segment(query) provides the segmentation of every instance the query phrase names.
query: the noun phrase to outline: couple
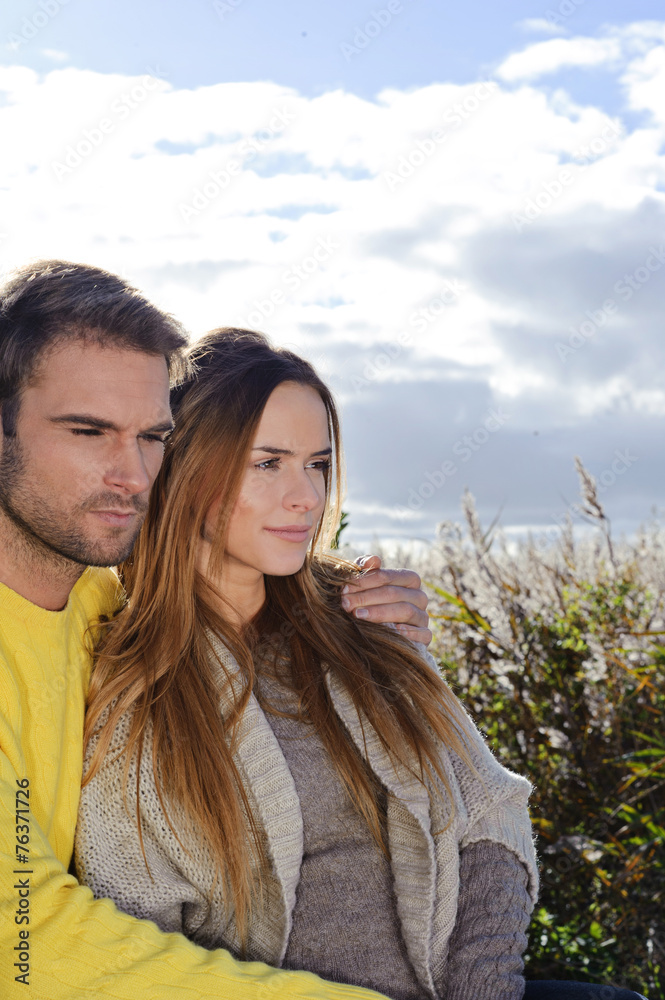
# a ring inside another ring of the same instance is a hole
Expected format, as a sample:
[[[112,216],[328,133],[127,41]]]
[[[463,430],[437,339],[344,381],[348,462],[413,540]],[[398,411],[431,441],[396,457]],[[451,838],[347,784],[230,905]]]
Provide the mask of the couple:
[[[529,784],[499,766],[426,655],[407,641],[423,629],[385,630],[370,619],[426,623],[403,592],[383,588],[386,573],[365,577],[322,551],[334,532],[340,481],[339,429],[331,394],[306,362],[248,331],[218,330],[198,343],[183,364],[181,330],[120,280],[96,269],[52,262],[21,273],[5,290],[0,308],[0,399],[3,433],[0,460],[0,663],[3,995],[19,995],[28,983],[38,998],[113,997],[370,997],[364,986],[396,998],[521,998],[521,956],[537,878],[526,805]],[[68,876],[81,777],[81,735],[93,640],[98,647],[88,698],[85,774],[76,841],[76,867],[98,899]],[[120,562],[129,601],[122,607],[114,574],[99,568]],[[181,377],[171,399],[176,425],[172,436],[166,365]],[[343,591],[346,604],[366,603],[370,618],[350,617],[339,606]]]

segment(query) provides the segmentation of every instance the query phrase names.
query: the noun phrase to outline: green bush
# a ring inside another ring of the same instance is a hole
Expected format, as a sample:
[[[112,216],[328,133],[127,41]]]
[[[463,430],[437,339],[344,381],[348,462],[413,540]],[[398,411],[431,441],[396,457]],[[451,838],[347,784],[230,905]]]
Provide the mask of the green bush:
[[[533,781],[532,814],[541,862],[542,892],[532,925],[527,960],[528,978],[569,978],[625,985],[655,999],[665,996],[665,561],[662,532],[656,524],[641,531],[635,542],[615,545],[591,477],[578,462],[586,513],[599,529],[593,537],[578,541],[569,522],[555,543],[543,545],[534,539],[509,547],[501,534],[481,530],[471,495],[464,496],[467,531],[444,523],[428,567],[434,601],[435,637],[432,649],[443,671],[503,761]]]

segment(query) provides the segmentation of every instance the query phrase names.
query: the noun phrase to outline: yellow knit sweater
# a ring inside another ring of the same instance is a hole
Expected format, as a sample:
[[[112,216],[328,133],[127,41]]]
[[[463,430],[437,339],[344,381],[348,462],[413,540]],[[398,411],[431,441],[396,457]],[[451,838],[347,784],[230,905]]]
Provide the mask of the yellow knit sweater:
[[[121,914],[109,900],[97,900],[67,872],[72,852],[82,769],[82,729],[91,658],[83,640],[89,623],[112,610],[118,599],[118,580],[110,570],[88,568],[76,585],[63,612],[40,609],[0,583],[0,997],[29,997],[33,1000],[75,1000],[92,996],[117,1000],[261,1000],[297,998],[316,1000],[370,1000],[380,995],[357,987],[326,983],[311,973],[279,971],[261,963],[239,963],[223,950],[206,951],[176,934],[163,934],[154,924]]]

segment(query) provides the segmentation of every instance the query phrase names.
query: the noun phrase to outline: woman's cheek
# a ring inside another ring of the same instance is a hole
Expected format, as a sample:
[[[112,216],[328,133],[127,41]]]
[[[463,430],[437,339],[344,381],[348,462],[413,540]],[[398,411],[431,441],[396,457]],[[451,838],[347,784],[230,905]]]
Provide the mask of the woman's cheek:
[[[256,484],[252,484],[251,488],[243,488],[240,493],[236,502],[234,513],[246,529],[252,530],[252,528],[263,526],[262,522],[271,514],[273,505],[269,486],[263,480]]]
[[[238,504],[246,511],[262,509],[274,490],[274,484],[266,473],[256,471],[250,478],[243,483],[238,499]]]

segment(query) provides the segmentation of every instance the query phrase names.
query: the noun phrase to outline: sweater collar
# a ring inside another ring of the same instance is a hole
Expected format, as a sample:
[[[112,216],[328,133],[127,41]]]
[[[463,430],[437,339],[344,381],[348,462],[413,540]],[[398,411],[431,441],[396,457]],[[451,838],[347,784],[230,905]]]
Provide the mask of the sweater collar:
[[[269,854],[280,895],[280,920],[269,927],[257,920],[255,927],[260,929],[261,941],[250,942],[251,951],[270,964],[280,965],[284,957],[290,934],[304,847],[302,814],[295,784],[276,737],[255,695],[251,693],[238,727],[234,758],[245,788],[249,791],[254,814],[265,832]],[[243,690],[241,672],[236,660],[225,646],[211,633],[210,641],[218,661],[226,671],[226,678],[219,669],[220,710],[225,717],[232,709],[234,694],[238,698]]]
[[[387,822],[391,865],[395,882],[397,909],[409,958],[420,981],[436,996],[431,967],[433,923],[437,873],[435,847],[431,832],[430,801],[427,789],[407,767],[391,760],[373,727],[358,714],[350,694],[334,672],[327,669],[325,679],[334,707],[362,755],[389,793]],[[266,834],[269,852],[281,893],[283,919],[272,931],[264,961],[280,965],[288,944],[303,853],[303,821],[295,785],[278,742],[256,698],[252,692],[239,726],[235,757],[238,768],[252,794],[252,806]],[[238,664],[225,646],[211,634],[212,646],[219,661],[227,672],[228,681],[220,675],[220,707],[223,715],[231,709],[234,695],[239,696],[243,687]]]
[[[431,970],[433,916],[435,904],[437,867],[434,841],[431,833],[430,800],[427,789],[406,766],[390,759],[370,721],[361,717],[347,689],[333,671],[327,670],[325,678],[336,712],[342,720],[359,750],[390,794],[388,801],[388,836],[398,913],[408,954],[420,982],[428,987],[433,996],[437,996]],[[413,768],[418,769],[414,759]]]
[[[0,603],[4,614],[9,614],[16,619],[31,628],[40,629],[67,629],[72,611],[76,606],[78,597],[88,584],[91,574],[90,567],[86,567],[71,591],[67,603],[64,608],[58,611],[47,610],[31,602],[4,584],[0,583]]]

